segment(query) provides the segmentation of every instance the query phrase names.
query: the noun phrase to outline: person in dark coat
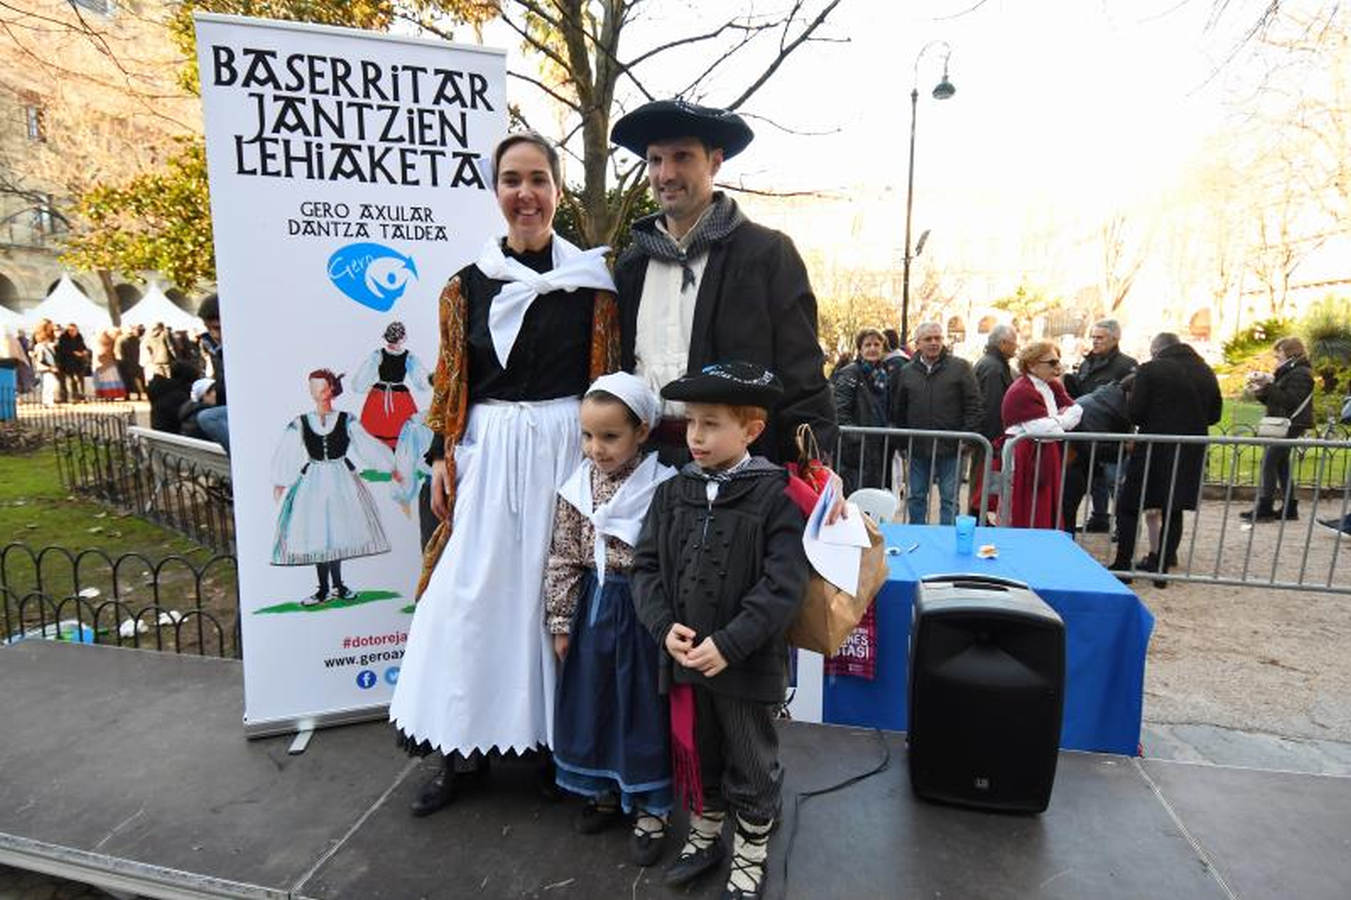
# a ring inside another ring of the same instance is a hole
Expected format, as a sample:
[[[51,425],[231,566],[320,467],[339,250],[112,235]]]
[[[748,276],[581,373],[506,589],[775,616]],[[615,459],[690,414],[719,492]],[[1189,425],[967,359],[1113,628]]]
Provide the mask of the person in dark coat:
[[[998,324],[991,329],[983,356],[974,364],[973,371],[982,398],[983,412],[979,431],[994,445],[1003,433],[1001,410],[1004,396],[1014,379],[1009,361],[1017,355],[1017,331],[1010,324]],[[984,490],[983,479],[984,461],[982,452],[973,452],[971,459],[971,487],[968,501],[970,515],[977,516],[980,511],[980,497]],[[991,493],[986,506],[987,511],[997,511],[998,495]],[[999,470],[999,459],[997,453],[992,462],[992,472]]]
[[[181,423],[180,414],[185,404],[191,402],[191,388],[197,377],[196,369],[189,365],[177,362],[172,364],[169,376],[155,375],[147,386],[147,393],[151,407],[151,427],[155,430],[176,434],[180,433]]]
[[[91,354],[77,325],[73,322],[68,324],[57,339],[56,356],[62,395],[67,402],[85,401],[84,378],[90,368]]]
[[[887,427],[889,404],[888,371],[884,360],[885,338],[880,330],[868,328],[860,331],[854,339],[858,360],[844,367],[835,378],[834,394],[837,423],[842,426]],[[883,488],[890,484],[890,456],[897,443],[880,436],[865,436],[854,434],[841,434],[838,468],[848,494],[862,487]]]
[[[1120,571],[1131,569],[1140,511],[1157,511],[1162,525],[1162,551],[1156,550],[1140,561],[1139,569],[1163,573],[1177,564],[1177,551],[1182,538],[1183,511],[1196,509],[1201,487],[1207,445],[1203,443],[1179,444],[1137,442],[1133,447],[1117,505],[1119,534],[1116,557],[1109,568]],[[1140,434],[1175,435],[1207,435],[1209,426],[1219,421],[1223,402],[1215,374],[1201,357],[1174,333],[1162,332],[1151,341],[1151,360],[1138,367],[1129,402],[1130,415]]]
[[[654,389],[721,359],[756,363],[778,374],[786,393],[752,451],[778,463],[796,460],[796,430],[801,423],[811,426],[822,449],[836,446],[835,409],[818,340],[817,306],[804,263],[788,236],[748,220],[732,198],[712,187],[722,162],[746,148],[755,135],[739,115],[678,100],[647,103],[622,117],[613,127],[611,140],[647,161],[648,180],[661,211],[633,223],[631,245],[614,266],[623,336],[621,367],[642,377]],[[689,459],[679,407],[668,404],[652,439],[665,464],[679,465]]]
[[[1075,532],[1078,509],[1085,493],[1089,488],[1088,481],[1091,467],[1094,479],[1093,490],[1097,490],[1097,479],[1104,477],[1098,472],[1106,471],[1106,477],[1113,478],[1119,462],[1126,459],[1125,443],[1101,441],[1092,443],[1073,443],[1068,446],[1070,459],[1066,468],[1063,504],[1063,521],[1065,530],[1071,534]],[[1083,410],[1082,418],[1074,430],[1079,432],[1128,434],[1132,429],[1129,410],[1129,393],[1134,380],[1134,374],[1129,374],[1117,382],[1111,382],[1079,397],[1076,401]]]
[[[981,428],[983,408],[979,389],[970,362],[952,355],[943,344],[943,328],[938,322],[925,322],[916,327],[917,354],[893,376],[891,391],[892,401],[891,422],[901,428],[955,431],[977,431]],[[922,524],[927,522],[930,485],[937,480],[940,499],[940,524],[951,524],[955,521],[958,495],[959,446],[957,441],[917,438],[907,442],[909,464],[907,484],[908,522]]]
[[[1314,383],[1313,372],[1302,342],[1298,337],[1286,337],[1277,341],[1274,347],[1277,363],[1274,373],[1253,373],[1249,378],[1248,386],[1265,407],[1265,415],[1292,419],[1287,438],[1298,438],[1314,425],[1313,405]],[[1293,492],[1293,484],[1290,475],[1290,447],[1270,445],[1265,448],[1262,459],[1260,485],[1255,509],[1239,513],[1244,520],[1260,522],[1278,519],[1298,519],[1298,501]],[[1281,502],[1278,507],[1275,500],[1279,495]]]
[[[1121,352],[1119,348],[1121,329],[1117,319],[1106,318],[1095,323],[1090,330],[1092,349],[1080,362],[1073,373],[1067,374],[1063,380],[1064,386],[1071,397],[1077,399],[1092,393],[1105,385],[1119,382],[1139,365],[1135,359]],[[1119,476],[1115,460],[1115,448],[1098,447],[1091,477],[1091,513],[1084,526],[1084,532],[1106,532],[1110,530],[1109,497],[1114,491]],[[1073,526],[1075,519],[1069,519],[1069,525]]]
[[[140,333],[144,326],[122,326],[114,343],[114,354],[119,375],[128,393],[128,399],[133,392],[142,399],[146,399],[146,384],[143,370],[140,361]]]

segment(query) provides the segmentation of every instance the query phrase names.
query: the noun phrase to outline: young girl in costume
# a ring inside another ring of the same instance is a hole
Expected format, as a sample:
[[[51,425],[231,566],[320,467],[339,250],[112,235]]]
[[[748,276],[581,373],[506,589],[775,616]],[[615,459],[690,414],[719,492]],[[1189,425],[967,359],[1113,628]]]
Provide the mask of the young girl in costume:
[[[411,391],[425,392],[430,389],[430,373],[418,357],[405,348],[406,332],[403,322],[394,321],[387,326],[383,335],[385,346],[375,350],[362,362],[353,379],[354,391],[367,394],[359,420],[368,433],[384,443],[391,449],[395,449],[402,425],[418,410]]]
[[[641,378],[620,372],[597,378],[585,395],[580,411],[584,460],[559,491],[545,581],[547,624],[562,666],[555,710],[554,758],[558,786],[589,799],[574,825],[581,833],[593,833],[619,821],[625,813],[636,815],[630,845],[635,864],[648,867],[661,855],[672,798],[667,709],[657,690],[660,649],[637,618],[627,578],[639,532],[656,486],[677,473],[658,463],[655,452],[644,456],[639,450],[660,415],[660,400]]]
[[[304,606],[316,606],[331,598],[348,599],[354,594],[342,580],[340,565],[343,559],[387,553],[390,549],[372,495],[348,455],[355,456],[364,467],[390,472],[394,460],[388,448],[370,436],[350,414],[333,410],[333,400],[342,393],[341,377],[326,368],[309,372],[308,385],[316,410],[297,416],[287,427],[272,459],[274,499],[281,502],[271,563],[280,566],[315,565],[319,584],[315,593],[301,601]]]

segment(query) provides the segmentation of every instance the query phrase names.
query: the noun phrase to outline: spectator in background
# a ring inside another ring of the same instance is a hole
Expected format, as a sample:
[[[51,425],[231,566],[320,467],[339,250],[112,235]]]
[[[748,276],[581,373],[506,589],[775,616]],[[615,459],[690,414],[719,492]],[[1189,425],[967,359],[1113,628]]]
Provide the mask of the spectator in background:
[[[841,426],[887,427],[890,406],[887,368],[884,359],[886,344],[883,332],[866,327],[855,336],[857,361],[844,367],[834,378],[834,396],[837,424]],[[842,433],[838,468],[848,494],[862,487],[887,487],[890,483],[889,451],[894,443],[881,436],[866,436]]]
[[[41,405],[48,407],[55,405],[59,391],[59,372],[56,353],[57,343],[55,327],[50,320],[43,319],[36,327],[33,338],[34,341],[31,356],[34,372],[40,388]]]
[[[1012,459],[1014,470],[1010,496],[1004,499],[1010,508],[1009,522],[1013,527],[1060,528],[1062,441],[1041,439],[1062,435],[1078,425],[1083,409],[1074,403],[1060,382],[1061,361],[1058,348],[1051,341],[1035,341],[1022,348],[1017,355],[1021,376],[1008,388],[1002,403],[1001,414],[1006,436],[1030,435],[1038,439],[1022,441],[1015,445]]]
[[[898,427],[933,430],[976,431],[981,427],[982,407],[980,393],[970,362],[952,355],[944,345],[942,325],[927,321],[916,328],[917,354],[893,374],[891,388],[891,422]],[[931,484],[937,480],[940,499],[940,523],[952,524],[956,517],[960,447],[956,440],[916,438],[910,442],[907,492],[908,518],[911,523],[926,524]]]
[[[169,332],[169,343],[175,360],[180,361],[192,367],[197,374],[201,376],[203,369],[201,357],[193,340],[185,330],[174,330]]]
[[[983,412],[979,432],[995,446],[1003,434],[1002,409],[1003,398],[1014,378],[1009,362],[1017,353],[1017,332],[1010,324],[997,324],[989,333],[984,354],[975,364],[973,372],[982,397]],[[984,464],[983,451],[971,454],[971,487],[969,495],[969,514],[978,516],[980,509],[980,497],[983,490],[983,474]],[[998,495],[991,493],[986,511],[993,512],[997,510]],[[999,470],[1000,461],[997,452],[992,460],[992,473]]]
[[[1126,451],[1124,441],[1073,443],[1067,449],[1069,460],[1065,470],[1065,486],[1062,506],[1065,530],[1072,535],[1075,531],[1078,509],[1088,487],[1090,468],[1095,473],[1102,469],[1110,473],[1117,469],[1119,460],[1124,460]],[[1129,434],[1133,429],[1129,412],[1129,392],[1134,380],[1134,374],[1129,374],[1119,381],[1100,386],[1090,393],[1082,395],[1076,401],[1084,410],[1080,423],[1074,430],[1089,433],[1110,433]]]
[[[207,329],[199,344],[214,382],[214,405],[199,412],[196,423],[205,438],[220,444],[228,454],[230,450],[224,356],[218,294],[211,294],[203,300],[198,309],[198,314]]]
[[[146,386],[144,372],[140,363],[140,336],[144,330],[144,326],[122,326],[115,340],[113,349],[119,375],[129,397],[134,393],[143,400],[146,396]]]
[[[95,358],[96,366],[94,373],[95,396],[101,400],[121,400],[126,398],[127,392],[119,373],[114,351],[117,329],[107,329],[99,333],[97,340],[97,354]]]
[[[23,395],[33,389],[34,379],[30,356],[23,331],[19,330],[10,331],[6,328],[4,340],[3,356],[13,360],[12,366],[15,372],[16,386],[16,395]]]
[[[1095,323],[1090,330],[1091,351],[1077,364],[1075,371],[1064,376],[1064,387],[1072,399],[1086,396],[1104,385],[1119,381],[1137,368],[1137,361],[1119,350],[1121,329],[1117,319],[1105,318]],[[1104,533],[1110,531],[1109,497],[1114,491],[1118,478],[1115,453],[1105,453],[1100,449],[1096,456],[1091,477],[1091,512],[1083,531],[1091,533]],[[1071,521],[1067,526],[1072,530],[1075,523]]]
[[[180,407],[178,412],[179,424],[179,433],[184,436],[210,440],[201,430],[198,423],[199,415],[214,406],[216,401],[216,383],[213,379],[204,377],[193,381],[189,391],[189,398]]]
[[[67,402],[85,401],[86,397],[85,392],[84,379],[90,367],[90,351],[77,325],[72,322],[65,327],[57,340],[56,354],[61,390],[60,400]]]
[[[1314,425],[1313,396],[1315,387],[1312,368],[1299,337],[1286,337],[1277,341],[1274,347],[1277,365],[1273,373],[1254,372],[1249,375],[1248,388],[1265,407],[1265,415],[1288,418],[1292,421],[1286,437],[1297,438]],[[1260,483],[1255,509],[1240,513],[1240,517],[1252,523],[1281,519],[1298,520],[1298,503],[1290,476],[1290,447],[1270,445],[1263,450]],[[1278,494],[1282,503],[1276,505]]]
[[[897,368],[909,360],[910,356],[906,349],[902,347],[898,331],[893,328],[887,328],[882,331],[887,341],[887,350],[883,357],[889,367]]]
[[[163,323],[157,322],[152,325],[148,336],[143,339],[143,350],[146,358],[143,363],[152,381],[156,377],[171,378],[171,368],[176,358],[170,340],[169,330]]]
[[[151,425],[153,429],[176,434],[180,432],[180,412],[184,404],[191,399],[191,388],[197,377],[196,370],[188,364],[176,362],[171,364],[169,376],[155,375],[147,386],[147,392],[151,406]]]
[[[1146,511],[1151,553],[1138,563],[1141,570],[1163,573],[1175,565],[1182,535],[1183,511],[1197,508],[1206,451],[1205,443],[1179,444],[1137,442],[1133,447],[1118,502],[1118,539],[1116,557],[1109,568],[1120,571],[1131,569],[1140,511]],[[1173,435],[1206,435],[1209,425],[1219,422],[1223,402],[1215,375],[1203,359],[1174,333],[1162,332],[1151,341],[1151,360],[1139,366],[1130,395],[1129,412],[1140,434]],[[1155,581],[1165,587],[1166,581]]]

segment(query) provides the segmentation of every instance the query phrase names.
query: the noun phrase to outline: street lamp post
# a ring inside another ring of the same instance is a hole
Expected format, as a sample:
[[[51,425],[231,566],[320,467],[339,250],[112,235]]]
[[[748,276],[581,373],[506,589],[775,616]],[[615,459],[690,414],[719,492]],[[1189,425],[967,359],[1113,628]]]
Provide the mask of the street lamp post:
[[[930,41],[922,47],[915,60],[913,85],[910,97],[912,108],[909,149],[908,181],[906,202],[905,247],[903,271],[902,307],[900,336],[902,348],[908,343],[908,316],[910,276],[912,260],[919,255],[922,245],[912,252],[911,235],[914,171],[915,138],[918,94],[918,69],[920,61],[931,48],[941,46],[944,52],[942,80],[932,89],[932,96],[937,100],[950,99],[955,93],[955,88],[948,79],[948,63],[952,48],[944,41]]]

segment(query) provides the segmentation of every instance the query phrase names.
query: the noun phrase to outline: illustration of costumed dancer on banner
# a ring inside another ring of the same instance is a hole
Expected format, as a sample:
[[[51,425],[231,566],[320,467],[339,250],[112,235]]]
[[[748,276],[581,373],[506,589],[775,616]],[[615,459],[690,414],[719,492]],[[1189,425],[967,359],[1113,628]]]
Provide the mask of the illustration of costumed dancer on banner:
[[[427,392],[431,387],[431,373],[413,353],[405,348],[406,330],[403,322],[393,321],[384,331],[385,346],[370,353],[359,367],[353,379],[354,391],[367,395],[359,418],[366,431],[392,449],[396,447],[401,427],[419,408],[410,391]]]
[[[281,566],[315,565],[319,584],[314,594],[301,601],[301,606],[315,607],[330,599],[351,600],[357,597],[341,578],[341,560],[387,553],[390,549],[373,497],[349,456],[353,456],[368,469],[389,473],[394,466],[393,455],[383,443],[374,439],[350,413],[334,411],[333,400],[342,393],[341,377],[327,368],[309,372],[308,385],[316,409],[297,416],[286,428],[272,459],[274,499],[281,502],[270,564]]]
[[[391,496],[400,506],[406,516],[411,516],[411,507],[416,500],[420,530],[421,546],[425,548],[438,523],[430,504],[431,467],[425,458],[432,445],[434,434],[426,424],[426,411],[419,411],[404,422],[399,434],[394,453],[394,467],[392,475]]]

